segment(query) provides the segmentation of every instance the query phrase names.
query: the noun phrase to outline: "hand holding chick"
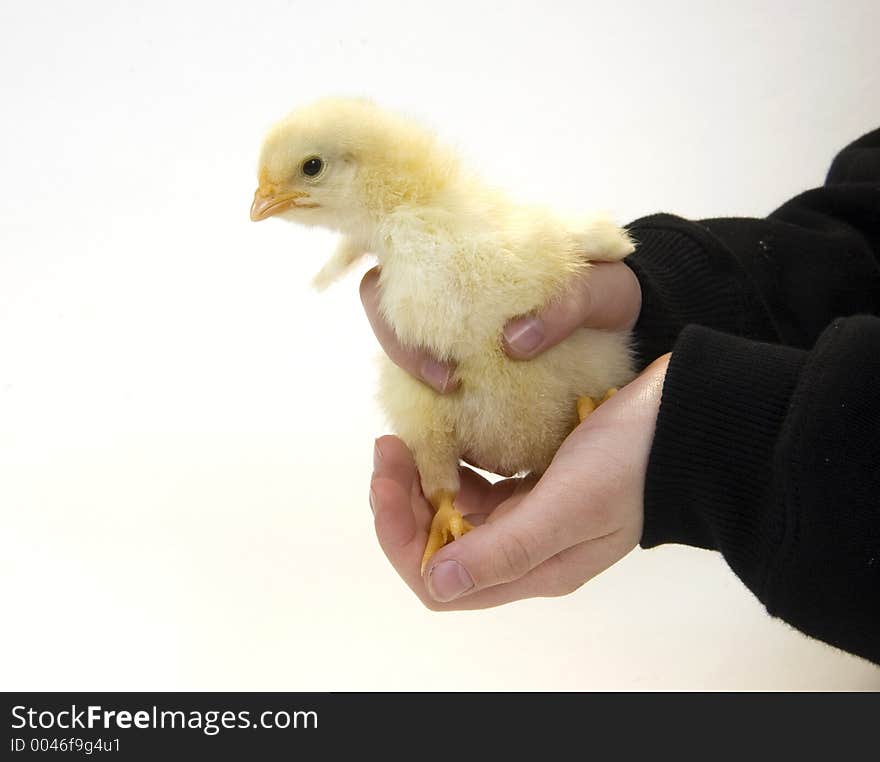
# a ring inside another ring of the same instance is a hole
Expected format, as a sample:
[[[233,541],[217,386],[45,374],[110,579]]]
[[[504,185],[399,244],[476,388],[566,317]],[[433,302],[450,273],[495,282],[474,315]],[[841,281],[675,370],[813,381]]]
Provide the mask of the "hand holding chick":
[[[588,274],[590,261],[617,261],[634,250],[626,233],[599,215],[568,222],[544,209],[517,205],[464,170],[456,158],[424,130],[363,100],[325,100],[294,112],[269,133],[261,152],[258,187],[250,214],[254,221],[277,215],[299,223],[328,227],[344,234],[336,253],[315,280],[323,287],[366,253],[375,254],[381,266],[379,311],[404,346],[424,348],[442,363],[455,363],[455,380],[460,387],[454,394],[440,395],[392,363],[384,364],[381,381],[381,401],[395,429],[413,452],[423,490],[436,510],[422,562],[422,568],[439,547],[471,529],[453,503],[460,487],[458,464],[464,452],[497,471],[543,473],[566,436],[598,403],[635,376],[627,332],[580,329],[533,361],[515,363],[501,350],[501,330],[510,317],[532,313],[551,301],[564,301],[573,281]]]
[[[431,515],[430,506],[413,486],[418,477],[411,454],[398,438],[387,436],[377,440],[370,494],[378,541],[397,572],[429,609],[445,611],[487,608],[525,598],[566,595],[618,561],[637,545],[642,532],[644,481],[669,355],[664,355],[594,413],[567,438],[542,478],[508,479],[492,484],[463,466],[458,502],[466,516],[482,527],[436,553],[424,578],[417,570]]]
[[[601,330],[630,330],[636,325],[641,307],[641,287],[635,274],[625,263],[594,263],[587,276],[573,282],[565,298],[553,301],[535,315],[518,316],[505,325],[502,335],[502,346],[510,358],[518,360],[528,360],[558,344],[580,327]],[[407,348],[399,342],[392,328],[385,322],[380,313],[379,268],[374,266],[362,279],[360,289],[361,300],[369,322],[387,357],[411,375],[422,380],[440,393],[450,393],[457,388],[454,364],[441,362],[421,348]]]

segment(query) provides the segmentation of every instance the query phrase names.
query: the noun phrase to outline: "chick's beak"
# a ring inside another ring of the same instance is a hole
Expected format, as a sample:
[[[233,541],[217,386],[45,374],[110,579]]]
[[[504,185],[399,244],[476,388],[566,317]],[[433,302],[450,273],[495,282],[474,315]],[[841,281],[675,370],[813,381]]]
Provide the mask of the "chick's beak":
[[[283,193],[267,190],[261,185],[255,193],[250,212],[251,221],[259,221],[298,205],[295,200],[309,196],[305,192],[297,191]],[[303,204],[303,206],[313,206],[310,204]]]

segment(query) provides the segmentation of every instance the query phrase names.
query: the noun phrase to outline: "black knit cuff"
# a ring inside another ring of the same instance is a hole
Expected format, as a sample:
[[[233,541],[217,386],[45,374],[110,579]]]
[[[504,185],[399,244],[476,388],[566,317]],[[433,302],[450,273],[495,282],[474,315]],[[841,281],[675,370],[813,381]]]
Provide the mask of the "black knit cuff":
[[[754,302],[753,287],[737,260],[705,226],[668,214],[657,214],[634,221],[627,227],[636,244],[636,251],[624,261],[636,274],[642,289],[642,306],[639,319],[633,330],[638,367],[644,367],[659,356],[671,350],[681,331],[687,324],[696,324],[743,336],[773,336],[764,308]]]
[[[781,516],[764,515],[758,506],[767,504],[766,493],[772,489],[774,450],[807,352],[738,338],[697,326],[686,327],[675,345],[665,380],[660,410],[646,476],[644,529],[641,544],[645,549],[668,542],[721,550],[731,567],[753,591],[760,587],[764,567],[781,535]]]

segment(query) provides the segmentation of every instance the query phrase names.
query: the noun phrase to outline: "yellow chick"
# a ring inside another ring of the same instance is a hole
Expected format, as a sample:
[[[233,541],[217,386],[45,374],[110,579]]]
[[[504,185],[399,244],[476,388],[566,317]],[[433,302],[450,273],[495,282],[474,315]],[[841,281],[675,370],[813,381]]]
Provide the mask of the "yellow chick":
[[[404,345],[428,348],[439,360],[456,362],[459,387],[454,393],[441,395],[383,357],[379,398],[395,430],[414,454],[424,492],[436,510],[422,566],[438,548],[472,528],[453,504],[459,488],[458,468],[462,454],[500,473],[544,472],[565,437],[599,402],[635,376],[628,333],[581,329],[534,360],[519,362],[509,359],[502,349],[501,330],[510,318],[532,312],[563,296],[575,277],[590,267],[588,261],[618,261],[635,249],[625,231],[599,216],[569,222],[541,208],[516,204],[466,171],[455,156],[419,125],[358,99],[326,99],[298,109],[270,130],[259,159],[259,184],[250,213],[255,222],[275,215],[296,223],[326,227],[342,234],[338,249],[316,277],[315,285],[322,289],[368,252],[380,261],[380,310]]]

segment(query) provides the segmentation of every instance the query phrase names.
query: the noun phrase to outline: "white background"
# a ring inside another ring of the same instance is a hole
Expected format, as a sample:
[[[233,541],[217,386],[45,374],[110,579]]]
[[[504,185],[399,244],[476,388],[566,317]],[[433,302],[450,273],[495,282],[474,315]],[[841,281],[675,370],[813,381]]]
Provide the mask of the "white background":
[[[819,183],[836,149],[880,123],[880,5],[874,0],[838,2],[342,3],[262,0],[258,3],[2,3],[0,13],[0,472],[0,689],[567,689],[880,688],[880,669],[806,638],[768,616],[716,553],[673,547],[635,553],[569,598],[529,601],[486,612],[431,614],[401,584],[376,545],[367,498],[373,438],[385,430],[373,399],[375,342],[360,311],[355,275],[320,297],[307,284],[332,249],[332,236],[271,221],[254,226],[247,218],[263,129],[296,105],[325,94],[360,94],[419,117],[460,148],[487,176],[521,195],[569,208],[610,210],[620,222],[663,209],[687,216],[763,215],[798,191]]]

